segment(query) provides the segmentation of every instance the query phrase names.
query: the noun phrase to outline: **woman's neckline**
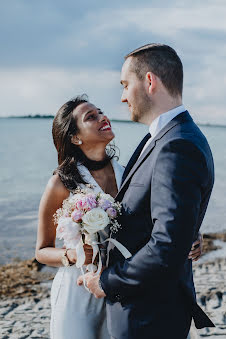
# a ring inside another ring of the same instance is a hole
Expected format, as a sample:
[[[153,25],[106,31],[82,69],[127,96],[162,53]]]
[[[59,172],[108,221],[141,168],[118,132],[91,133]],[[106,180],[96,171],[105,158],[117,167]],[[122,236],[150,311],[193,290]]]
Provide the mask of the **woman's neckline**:
[[[120,184],[119,179],[117,174],[116,163],[115,159],[111,159],[110,161],[113,169],[116,183],[117,187],[118,192],[119,190]],[[81,164],[81,165],[88,175],[92,180],[94,185],[95,186],[100,189],[103,193],[105,193],[103,189],[101,187],[97,182],[91,173],[88,168]],[[86,180],[89,181],[90,181],[91,180]],[[89,183],[91,182],[87,182]]]

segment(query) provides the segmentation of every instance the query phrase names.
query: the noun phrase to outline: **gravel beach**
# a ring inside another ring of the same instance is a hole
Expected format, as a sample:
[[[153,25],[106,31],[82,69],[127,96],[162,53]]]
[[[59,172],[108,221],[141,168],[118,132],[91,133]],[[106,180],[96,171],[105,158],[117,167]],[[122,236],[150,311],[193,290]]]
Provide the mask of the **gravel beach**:
[[[0,290],[0,339],[15,339],[36,338],[49,339],[50,305],[50,290],[53,273],[42,269],[42,266],[37,263],[35,259],[12,263],[0,267],[0,279],[1,283]],[[220,258],[210,262],[194,263],[194,277],[197,294],[197,299],[199,304],[205,312],[209,315],[216,326],[215,328],[206,328],[197,332],[193,327],[191,331],[192,335],[191,339],[204,338],[217,339],[226,339],[226,258]],[[205,244],[205,253],[209,250],[213,250],[213,242],[208,234],[208,246],[204,236]],[[217,239],[213,236],[212,240]]]

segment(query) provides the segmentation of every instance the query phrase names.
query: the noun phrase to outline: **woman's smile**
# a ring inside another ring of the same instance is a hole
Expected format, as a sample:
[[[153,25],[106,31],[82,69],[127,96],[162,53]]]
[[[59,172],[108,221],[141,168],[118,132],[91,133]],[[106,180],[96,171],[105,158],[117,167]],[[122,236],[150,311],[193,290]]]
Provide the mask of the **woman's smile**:
[[[99,130],[103,131],[107,131],[111,130],[111,126],[110,122],[105,122]]]

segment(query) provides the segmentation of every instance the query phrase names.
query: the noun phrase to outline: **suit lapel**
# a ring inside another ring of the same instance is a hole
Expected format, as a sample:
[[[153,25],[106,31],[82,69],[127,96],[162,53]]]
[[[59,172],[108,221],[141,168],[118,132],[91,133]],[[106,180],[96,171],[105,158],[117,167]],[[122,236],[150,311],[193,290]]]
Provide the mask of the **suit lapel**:
[[[122,184],[120,189],[116,197],[117,199],[119,198],[130,179],[140,166],[143,162],[150,154],[154,148],[156,144],[156,142],[160,139],[170,130],[177,125],[189,120],[192,121],[192,119],[188,111],[185,111],[177,116],[172,120],[158,133],[145,150],[139,159],[135,163]]]

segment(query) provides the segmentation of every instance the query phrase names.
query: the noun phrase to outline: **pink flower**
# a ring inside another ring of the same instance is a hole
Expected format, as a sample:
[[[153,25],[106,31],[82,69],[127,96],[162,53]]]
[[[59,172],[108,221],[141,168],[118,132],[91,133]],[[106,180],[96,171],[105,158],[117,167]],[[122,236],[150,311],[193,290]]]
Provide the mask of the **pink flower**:
[[[113,208],[111,207],[106,210],[106,211],[109,217],[112,218],[116,218],[117,216],[117,211]]]
[[[80,199],[76,201],[75,204],[75,208],[79,210],[80,210],[84,209],[81,207],[83,207],[82,203],[83,205],[82,200],[83,199]]]
[[[78,222],[81,221],[84,214],[81,210],[74,210],[71,215],[72,219],[74,222]]]
[[[101,198],[98,202],[99,207],[105,210],[105,211],[110,208],[111,208],[112,204],[111,201],[107,200],[108,199]]]
[[[76,209],[85,211],[89,211],[97,206],[97,201],[96,203],[95,195],[91,194],[90,194],[83,197],[77,201],[76,201],[75,205]]]

